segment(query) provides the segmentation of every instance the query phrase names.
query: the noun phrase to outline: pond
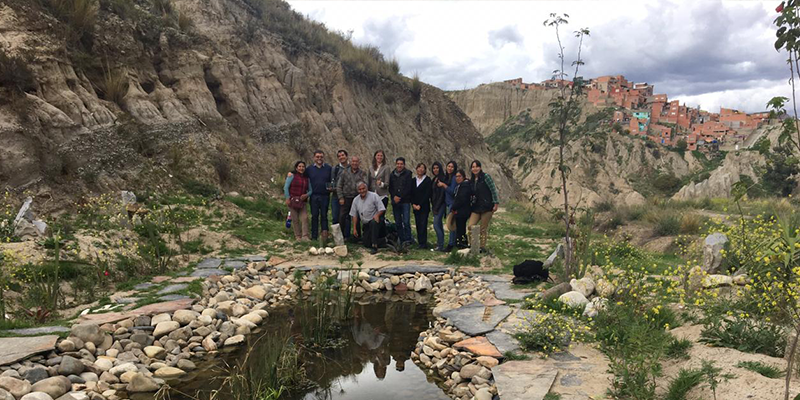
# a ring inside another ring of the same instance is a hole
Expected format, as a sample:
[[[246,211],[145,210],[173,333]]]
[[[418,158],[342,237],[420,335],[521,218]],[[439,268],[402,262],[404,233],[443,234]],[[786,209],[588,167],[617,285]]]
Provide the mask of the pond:
[[[428,305],[432,296],[411,292],[404,295],[386,293],[378,295],[373,294],[349,299],[346,305],[325,298],[328,307],[320,307],[317,299],[310,297],[300,301],[294,306],[271,311],[266,323],[250,337],[247,345],[233,352],[198,362],[205,367],[193,376],[191,380],[175,385],[171,398],[198,399],[243,400],[250,398],[247,394],[257,391],[254,386],[263,379],[269,387],[284,386],[290,388],[282,393],[278,398],[292,400],[398,400],[402,399],[437,400],[449,400],[437,384],[409,359],[421,333],[429,328],[434,318]],[[232,370],[240,372],[239,378],[224,382]]]

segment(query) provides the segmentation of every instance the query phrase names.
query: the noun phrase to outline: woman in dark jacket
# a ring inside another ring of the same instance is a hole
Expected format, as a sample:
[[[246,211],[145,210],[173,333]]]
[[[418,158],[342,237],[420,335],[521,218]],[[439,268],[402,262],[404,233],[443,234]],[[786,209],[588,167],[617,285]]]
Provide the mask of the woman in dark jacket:
[[[468,228],[480,224],[480,252],[485,254],[488,237],[488,228],[494,212],[498,211],[499,197],[494,183],[492,177],[488,174],[482,171],[482,165],[480,161],[474,160],[471,165],[473,194],[475,195],[475,201],[473,205],[471,217],[469,219]]]
[[[472,186],[469,180],[466,179],[466,175],[463,170],[459,170],[455,175],[456,186],[454,196],[454,200],[452,208],[453,217],[456,222],[456,245],[460,248],[464,248],[468,247],[468,241],[466,232],[467,224],[471,214],[471,208]]]
[[[428,248],[427,239],[427,223],[431,208],[430,204],[432,191],[431,179],[426,175],[427,169],[425,163],[419,163],[416,167],[415,185],[413,190],[411,203],[414,212],[417,235],[417,239],[420,249],[424,249]]]
[[[446,178],[442,165],[437,161],[432,164],[432,173],[433,177],[432,182],[431,207],[431,211],[433,215],[433,225],[437,238],[437,246],[436,251],[444,251],[444,230],[443,221],[446,215],[447,209],[445,188],[447,187]]]

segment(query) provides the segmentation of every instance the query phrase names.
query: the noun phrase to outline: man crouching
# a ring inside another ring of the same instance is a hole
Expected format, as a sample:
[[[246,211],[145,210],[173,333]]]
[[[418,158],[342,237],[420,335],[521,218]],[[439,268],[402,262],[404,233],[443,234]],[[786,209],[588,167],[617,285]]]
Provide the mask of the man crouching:
[[[385,231],[383,225],[384,223],[381,217],[386,211],[385,207],[379,196],[374,192],[368,191],[367,184],[363,181],[357,183],[358,196],[353,200],[349,215],[352,217],[352,236],[358,238],[357,228],[359,219],[363,224],[362,229],[364,246],[370,249],[370,254],[376,254],[379,242],[380,233]]]

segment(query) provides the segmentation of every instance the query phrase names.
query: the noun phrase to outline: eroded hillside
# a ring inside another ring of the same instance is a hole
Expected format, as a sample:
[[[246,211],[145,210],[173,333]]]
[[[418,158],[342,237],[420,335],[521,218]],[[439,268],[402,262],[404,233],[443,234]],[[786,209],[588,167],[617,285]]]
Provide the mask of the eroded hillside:
[[[340,147],[368,159],[376,149],[385,149],[389,157],[404,156],[412,163],[422,161],[480,159],[497,176],[503,197],[514,194],[511,181],[492,160],[488,146],[465,114],[441,91],[425,84],[415,85],[374,49],[358,47],[293,13],[285,2],[266,0],[100,1],[96,17],[89,25],[76,25],[76,21],[41,2],[7,0],[0,3],[0,44],[6,65],[13,59],[28,66],[32,77],[3,77],[3,101],[0,107],[0,181],[5,188],[66,196],[87,192],[170,184],[189,179],[220,185],[225,189],[263,190],[282,177],[294,161],[320,148],[332,155]]]

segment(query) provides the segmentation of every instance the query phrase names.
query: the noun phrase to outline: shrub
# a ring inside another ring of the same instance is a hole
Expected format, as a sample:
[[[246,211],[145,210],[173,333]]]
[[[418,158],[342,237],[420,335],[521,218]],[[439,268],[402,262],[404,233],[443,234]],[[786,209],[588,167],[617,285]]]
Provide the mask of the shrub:
[[[578,341],[583,339],[587,328],[578,327],[576,323],[570,318],[554,313],[539,313],[532,317],[532,320],[528,321],[528,327],[516,333],[515,336],[519,342],[521,347],[527,351],[535,351],[547,354],[554,352],[566,351],[572,341]]]
[[[681,369],[677,377],[670,381],[668,389],[664,399],[667,400],[685,400],[688,392],[699,385],[703,382],[703,373],[701,370],[693,369]]]
[[[692,346],[692,342],[689,340],[684,338],[682,339],[678,339],[673,337],[670,341],[667,347],[666,352],[666,357],[674,359],[688,359],[689,357],[688,351]]]
[[[192,19],[185,13],[181,12],[175,12],[175,21],[177,26],[180,31],[185,33],[190,31],[194,27],[194,23]]]
[[[184,189],[187,193],[208,198],[217,197],[220,193],[216,186],[202,182],[192,179],[183,179],[181,182]]]
[[[745,313],[734,314],[733,316],[714,316],[707,318],[703,325],[700,341],[712,346],[733,348],[744,352],[759,353],[775,357],[783,357],[787,342],[787,333],[785,328],[760,319],[748,318]]]
[[[691,234],[695,234],[699,232],[703,224],[704,220],[700,215],[692,213],[682,214],[680,221],[680,225],[679,232],[686,235]]]
[[[760,374],[768,378],[776,379],[781,377],[785,374],[781,369],[771,365],[758,361],[742,361],[737,363],[736,367],[746,369]]]
[[[681,222],[676,215],[672,214],[666,214],[658,217],[655,227],[655,233],[660,236],[670,236],[677,235],[681,230]]]
[[[94,27],[97,18],[99,6],[97,0],[45,0],[48,7],[58,19],[68,24],[70,30],[70,34],[74,39],[79,40],[85,39],[87,35],[91,33]]]
[[[231,175],[230,162],[227,156],[222,152],[217,152],[212,159],[212,163],[217,174],[220,184],[224,185],[230,182]]]
[[[21,57],[15,56],[10,56],[4,51],[0,51],[0,86],[9,88],[18,92],[27,92],[35,90],[36,86],[35,80],[26,60]]]
[[[171,14],[173,10],[171,0],[152,0],[153,6],[156,11],[160,13],[164,16],[167,16]]]
[[[660,174],[653,180],[653,187],[659,191],[664,195],[668,196],[673,194],[680,188],[681,184],[681,179],[671,174]]]
[[[594,207],[595,211],[600,212],[605,212],[612,211],[615,207],[614,202],[609,199],[605,199],[595,204]]]
[[[111,69],[105,68],[101,83],[98,87],[100,97],[108,101],[121,105],[122,100],[128,91],[129,83],[127,73],[123,68]]]
[[[417,73],[415,73],[411,81],[411,85],[410,85],[412,96],[415,101],[419,101],[421,98],[422,88],[422,84]]]

